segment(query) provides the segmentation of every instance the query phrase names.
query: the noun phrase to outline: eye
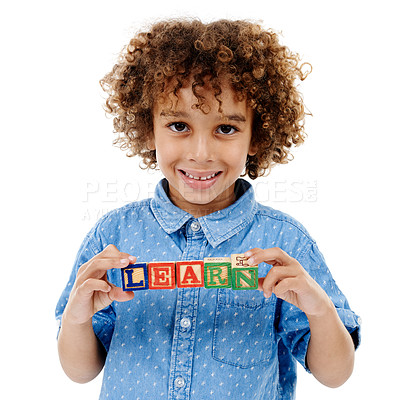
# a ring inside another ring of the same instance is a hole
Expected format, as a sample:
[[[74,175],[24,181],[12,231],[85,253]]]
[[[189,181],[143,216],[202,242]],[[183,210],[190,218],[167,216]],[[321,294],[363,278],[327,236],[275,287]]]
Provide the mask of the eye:
[[[237,129],[234,127],[230,125],[220,125],[217,130],[217,134],[218,133],[226,135],[229,135],[234,133],[237,132]]]
[[[188,131],[188,127],[184,123],[180,122],[175,122],[168,125],[168,127],[174,132],[186,132]]]

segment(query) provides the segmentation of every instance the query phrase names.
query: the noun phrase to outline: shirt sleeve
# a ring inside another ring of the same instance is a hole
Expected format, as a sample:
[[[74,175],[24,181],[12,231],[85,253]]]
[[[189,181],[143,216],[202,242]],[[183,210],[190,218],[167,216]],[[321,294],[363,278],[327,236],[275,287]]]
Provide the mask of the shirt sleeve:
[[[346,298],[338,287],[329,270],[326,264],[323,256],[315,243],[312,243],[309,248],[302,254],[298,260],[311,276],[324,290],[328,295],[336,307],[337,313],[353,339],[355,349],[357,349],[360,343],[360,317],[352,311]],[[277,326],[278,334],[285,346],[296,360],[309,372],[306,362],[306,356],[310,335],[310,330],[308,320],[305,314],[298,308],[284,301],[279,301],[278,320]]]
[[[55,314],[57,320],[59,324],[59,330],[61,327],[61,318],[66,306],[79,269],[82,265],[88,261],[101,251],[100,246],[101,241],[96,236],[96,225],[87,235],[81,245],[76,257],[76,259],[68,282],[60,297],[56,307]],[[111,341],[115,323],[115,313],[112,305],[111,305],[96,313],[92,318],[92,323],[94,332],[103,345],[107,352]]]

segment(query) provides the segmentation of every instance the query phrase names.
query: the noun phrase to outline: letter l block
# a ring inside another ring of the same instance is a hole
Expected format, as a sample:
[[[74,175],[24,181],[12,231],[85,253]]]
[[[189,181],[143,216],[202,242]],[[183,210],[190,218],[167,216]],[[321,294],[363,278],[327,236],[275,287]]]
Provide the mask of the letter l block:
[[[149,289],[147,265],[146,263],[135,263],[137,264],[132,264],[127,267],[121,269],[122,285],[122,289],[125,291],[130,291],[145,290]]]

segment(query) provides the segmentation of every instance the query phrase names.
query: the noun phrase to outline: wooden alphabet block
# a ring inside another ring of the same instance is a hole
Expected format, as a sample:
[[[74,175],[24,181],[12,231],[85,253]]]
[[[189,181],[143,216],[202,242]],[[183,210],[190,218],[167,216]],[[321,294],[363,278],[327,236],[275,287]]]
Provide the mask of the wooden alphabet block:
[[[204,259],[204,272],[205,288],[211,289],[212,288],[231,288],[231,261],[229,257],[209,257]]]
[[[195,261],[176,261],[177,288],[198,287],[204,287],[204,262],[201,260],[197,260]]]
[[[231,260],[232,268],[244,267],[248,267],[252,266],[247,262],[248,258],[243,255],[245,254],[232,254],[231,256]]]
[[[149,289],[174,289],[176,285],[175,282],[175,262],[149,262],[148,265]]]
[[[122,283],[122,287],[124,291],[143,290],[147,290],[149,287],[147,267],[147,263],[135,263],[137,264],[132,264],[127,267],[121,269]]]
[[[232,290],[251,290],[258,289],[258,265],[249,265],[246,257],[242,254],[231,254],[232,271],[231,269],[232,277]]]

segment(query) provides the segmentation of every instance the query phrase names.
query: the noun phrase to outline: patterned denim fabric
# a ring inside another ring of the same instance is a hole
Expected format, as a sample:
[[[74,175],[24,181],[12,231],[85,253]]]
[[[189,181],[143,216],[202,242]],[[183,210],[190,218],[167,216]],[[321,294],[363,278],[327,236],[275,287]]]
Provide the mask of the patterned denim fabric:
[[[296,372],[296,360],[306,368],[305,359],[310,334],[307,318],[298,308],[273,296],[267,300],[259,290],[235,291],[228,289],[183,288],[185,289],[137,291],[132,302],[115,303],[93,316],[94,331],[108,352],[105,367],[100,399],[176,400],[243,399],[291,399],[295,398]],[[336,306],[340,317],[353,337],[356,347],[359,342],[359,318],[350,309],[346,299],[335,283],[316,244],[302,225],[287,215],[255,202],[253,187],[245,180],[238,180],[237,187],[243,194],[235,203],[225,209],[197,219],[172,204],[167,196],[168,184],[163,179],[157,186],[154,198],[132,203],[111,212],[102,217],[85,238],[80,249],[69,281],[57,305],[56,316],[60,320],[76,275],[77,269],[109,244],[113,244],[121,251],[137,256],[139,262],[188,260],[242,253],[254,247],[266,248],[278,246],[297,259],[328,294]],[[120,270],[109,270],[108,280],[121,287]],[[258,275],[265,277],[271,266],[261,263]]]

